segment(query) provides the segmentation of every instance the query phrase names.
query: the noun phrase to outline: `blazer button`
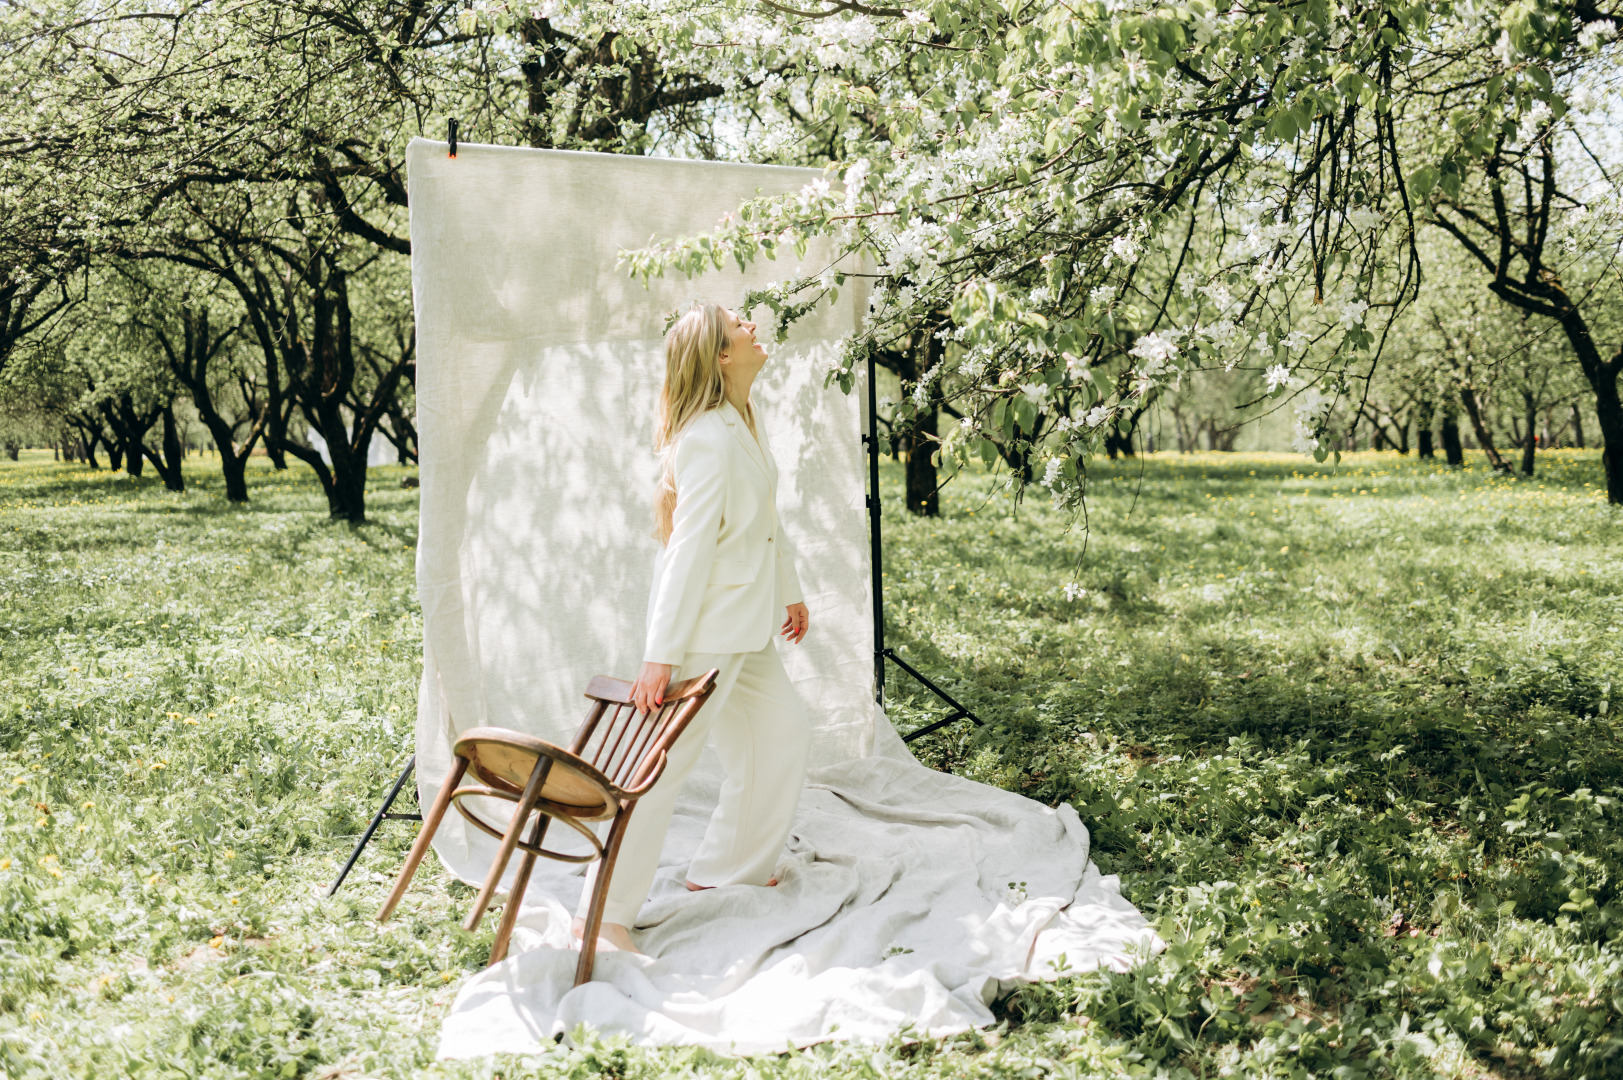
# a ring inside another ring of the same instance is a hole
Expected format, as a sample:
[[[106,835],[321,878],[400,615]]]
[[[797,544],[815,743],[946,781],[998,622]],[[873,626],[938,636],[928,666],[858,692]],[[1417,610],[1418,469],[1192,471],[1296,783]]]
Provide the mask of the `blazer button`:
[[[770,537],[768,537],[768,541],[769,543],[773,542],[774,538]]]

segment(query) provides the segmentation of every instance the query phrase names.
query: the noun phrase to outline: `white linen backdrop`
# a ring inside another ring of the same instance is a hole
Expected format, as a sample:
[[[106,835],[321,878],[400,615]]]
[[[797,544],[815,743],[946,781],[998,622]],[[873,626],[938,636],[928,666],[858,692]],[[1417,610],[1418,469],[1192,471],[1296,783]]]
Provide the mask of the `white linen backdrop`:
[[[919,766],[873,701],[870,566],[864,499],[860,401],[823,385],[824,371],[860,317],[865,294],[849,287],[776,347],[755,393],[780,471],[779,506],[813,618],[804,644],[778,647],[815,723],[812,769],[777,887],[686,892],[681,872],[702,834],[720,784],[720,766],[710,752],[684,788],[637,939],[648,956],[600,953],[594,982],[574,990],[570,920],[583,880],[572,868],[543,861],[527,892],[510,957],[464,983],[441,1032],[441,1057],[537,1051],[582,1023],[647,1042],[762,1053],[832,1038],[884,1038],[906,1028],[935,1036],[993,1022],[988,1005],[1013,983],[1104,965],[1124,970],[1136,952],[1161,946],[1140,915],[1088,859],[1088,834],[1070,807],[1053,808]],[[657,466],[650,446],[666,316],[696,297],[739,303],[746,288],[824,268],[830,251],[685,279],[673,274],[645,288],[616,267],[617,252],[662,237],[704,232],[754,194],[795,191],[821,174],[807,170],[462,144],[454,160],[439,141],[414,140],[408,158],[418,350],[417,392],[422,482],[417,574],[426,642],[417,731],[419,798],[428,806],[448,770],[456,733],[486,723],[566,742],[584,716],[583,688],[592,674],[636,674],[653,556],[650,499]],[[434,848],[453,875],[478,883],[495,844],[450,814]]]

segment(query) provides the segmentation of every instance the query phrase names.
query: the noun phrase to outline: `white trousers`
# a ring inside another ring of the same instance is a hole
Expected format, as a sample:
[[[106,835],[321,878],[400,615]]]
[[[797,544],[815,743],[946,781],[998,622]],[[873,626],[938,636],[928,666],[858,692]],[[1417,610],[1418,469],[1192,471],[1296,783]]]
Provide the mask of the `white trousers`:
[[[793,821],[803,787],[811,727],[772,641],[764,649],[748,654],[687,654],[673,678],[680,681],[719,668],[716,689],[671,749],[662,776],[635,805],[628,822],[608,890],[603,921],[632,927],[652,884],[679,790],[712,737],[726,775],[715,812],[685,878],[693,884],[710,887],[735,884],[766,885],[772,878]],[[602,861],[589,868],[578,912],[584,918]]]

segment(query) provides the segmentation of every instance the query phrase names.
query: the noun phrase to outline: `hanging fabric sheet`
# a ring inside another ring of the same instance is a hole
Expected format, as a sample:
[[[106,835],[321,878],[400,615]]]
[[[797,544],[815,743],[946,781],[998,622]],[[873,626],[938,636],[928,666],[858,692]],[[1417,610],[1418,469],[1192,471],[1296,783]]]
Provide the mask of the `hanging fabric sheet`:
[[[779,649],[816,726],[808,784],[776,889],[736,887],[689,894],[681,873],[707,822],[722,775],[712,752],[685,785],[637,939],[648,955],[600,954],[595,982],[574,990],[569,921],[583,878],[561,864],[542,862],[528,889],[509,959],[464,983],[441,1032],[442,1057],[537,1051],[582,1023],[649,1042],[765,1052],[832,1038],[883,1038],[904,1029],[939,1035],[993,1022],[989,1004],[1013,983],[1104,965],[1119,969],[1159,943],[1138,913],[1088,860],[1088,834],[1068,805],[1056,809],[919,766],[873,703],[871,602],[859,393],[846,396],[824,379],[866,306],[857,280],[794,327],[755,385],[780,468],[779,504],[813,620],[805,643]],[[446,772],[457,732],[491,723],[566,743],[584,715],[583,688],[594,673],[633,675],[640,668],[645,608],[654,552],[650,503],[656,472],[651,437],[667,316],[697,297],[738,305],[747,289],[824,270],[835,250],[814,244],[803,257],[638,283],[616,264],[621,250],[708,230],[754,195],[794,192],[822,175],[811,170],[461,144],[453,160],[440,142],[414,140],[408,154],[418,352],[417,392],[422,484],[417,574],[426,642],[417,731],[419,797],[429,806]],[[477,883],[495,844],[451,814],[434,848],[452,874]]]

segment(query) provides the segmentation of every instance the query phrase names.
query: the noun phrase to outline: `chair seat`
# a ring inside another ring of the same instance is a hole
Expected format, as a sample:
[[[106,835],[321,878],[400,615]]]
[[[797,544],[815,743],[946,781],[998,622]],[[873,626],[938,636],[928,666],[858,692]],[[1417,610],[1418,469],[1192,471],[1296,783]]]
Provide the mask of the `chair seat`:
[[[619,791],[601,772],[569,751],[543,739],[508,729],[493,727],[479,727],[468,730],[455,742],[454,753],[470,760],[470,768],[480,780],[513,796],[520,795],[541,757],[553,761],[539,798],[568,811],[569,816],[585,821],[601,821],[612,817],[618,809]]]

